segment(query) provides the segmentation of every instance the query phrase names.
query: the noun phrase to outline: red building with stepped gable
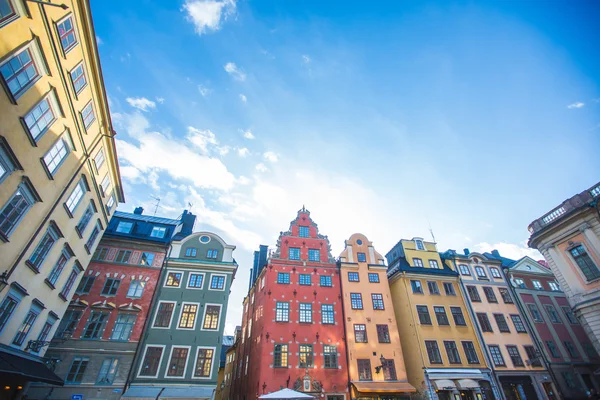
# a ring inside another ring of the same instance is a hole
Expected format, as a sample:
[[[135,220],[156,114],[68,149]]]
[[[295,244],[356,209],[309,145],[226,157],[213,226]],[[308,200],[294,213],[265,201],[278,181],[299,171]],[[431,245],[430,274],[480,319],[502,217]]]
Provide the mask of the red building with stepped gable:
[[[288,231],[280,234],[275,251],[270,255],[245,299],[241,337],[238,343],[230,400],[254,400],[260,395],[276,391],[286,387],[307,393],[324,400],[349,400],[345,340],[339,271],[331,254],[328,237],[319,234],[317,225],[311,220],[309,211],[303,207],[291,223]]]

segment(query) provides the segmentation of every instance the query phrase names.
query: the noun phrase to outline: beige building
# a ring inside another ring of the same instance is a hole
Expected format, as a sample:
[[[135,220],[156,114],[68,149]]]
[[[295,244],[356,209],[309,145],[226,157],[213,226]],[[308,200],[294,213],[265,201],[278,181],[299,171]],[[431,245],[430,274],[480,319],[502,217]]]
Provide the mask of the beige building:
[[[564,291],[576,317],[582,325],[592,341],[596,351],[600,353],[600,182],[590,188],[566,200],[561,204],[530,224],[528,229],[530,233],[529,246],[538,249],[543,255],[557,279],[560,286]]]
[[[40,362],[47,345],[55,330],[115,208],[124,198],[115,148],[113,127],[110,118],[89,4],[87,0],[63,0],[60,4],[15,0],[0,0],[0,170],[0,318],[0,361],[11,366],[1,370],[0,383],[4,388],[0,398],[15,396],[30,381],[56,382],[56,376]]]

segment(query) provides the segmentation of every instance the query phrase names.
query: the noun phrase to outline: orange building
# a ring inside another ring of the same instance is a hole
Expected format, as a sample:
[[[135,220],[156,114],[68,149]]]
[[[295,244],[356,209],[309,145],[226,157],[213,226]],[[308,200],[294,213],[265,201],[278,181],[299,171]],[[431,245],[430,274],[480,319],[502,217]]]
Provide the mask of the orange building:
[[[339,262],[342,293],[349,376],[351,387],[351,398],[376,399],[381,395],[383,399],[416,391],[408,382],[400,340],[386,273],[387,269],[382,256],[374,248],[371,242],[364,235],[356,233],[345,242],[345,250],[341,253]]]

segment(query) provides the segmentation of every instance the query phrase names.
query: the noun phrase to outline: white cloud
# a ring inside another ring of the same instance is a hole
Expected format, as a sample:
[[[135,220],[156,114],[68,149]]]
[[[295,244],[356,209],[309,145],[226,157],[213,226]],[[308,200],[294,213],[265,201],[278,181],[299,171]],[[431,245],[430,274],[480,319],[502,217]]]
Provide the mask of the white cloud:
[[[260,172],[267,172],[268,170],[268,168],[262,163],[260,163],[255,166],[255,169]]]
[[[248,149],[244,147],[245,148],[239,148],[238,147],[237,152],[240,157],[245,157],[249,155],[250,153]]]
[[[577,103],[573,103],[567,106],[568,109],[579,108],[585,107],[584,106],[585,104],[581,102],[575,102]]]
[[[244,176],[240,176],[237,181],[242,185],[247,185],[251,183],[251,180],[248,178]]]
[[[304,63],[308,63],[312,60],[311,59],[308,55],[302,55],[302,60],[303,58]]]
[[[230,151],[230,146],[217,146],[216,149],[219,154],[219,155],[223,156],[228,154]]]
[[[127,97],[126,100],[131,106],[145,112],[147,112],[151,109],[155,109],[156,107],[156,103],[144,97],[134,98]]]
[[[236,0],[224,0],[220,1],[216,0],[187,0],[183,6],[186,13],[186,19],[194,24],[196,33],[200,35],[204,34],[210,31],[216,31],[220,29],[222,22],[235,13],[236,7]]]
[[[274,163],[278,161],[278,157],[277,154],[271,151],[268,151],[264,153],[263,156],[266,160],[271,162]]]
[[[188,134],[187,139],[196,146],[200,149],[203,154],[207,154],[209,149],[209,145],[217,145],[218,143],[215,135],[212,131],[208,130],[201,130],[190,126],[186,129],[188,129]]]
[[[103,44],[104,44],[103,40],[98,36],[96,34],[96,41],[98,46],[102,45]]]
[[[246,131],[240,130],[240,132],[243,132],[243,137],[246,139],[251,140],[255,139],[255,137],[252,132],[251,129],[247,129]]]
[[[212,89],[207,88],[202,85],[198,85],[198,89],[200,93],[203,97],[206,97],[212,93]]]
[[[156,101],[160,104],[163,104],[165,100],[163,97],[156,97]]]
[[[224,70],[231,75],[234,79],[239,81],[243,81],[246,79],[246,75],[242,70],[237,67],[235,63],[231,62],[229,62],[224,66]]]
[[[475,245],[474,250],[481,253],[486,252],[490,252],[493,250],[498,250],[501,256],[517,260],[525,256],[529,256],[535,260],[543,259],[543,256],[536,250],[527,247],[526,242],[524,242],[517,244],[502,242],[491,244],[487,242],[482,242]]]
[[[246,103],[247,101],[247,97],[243,94],[239,94],[239,97],[242,102]]]

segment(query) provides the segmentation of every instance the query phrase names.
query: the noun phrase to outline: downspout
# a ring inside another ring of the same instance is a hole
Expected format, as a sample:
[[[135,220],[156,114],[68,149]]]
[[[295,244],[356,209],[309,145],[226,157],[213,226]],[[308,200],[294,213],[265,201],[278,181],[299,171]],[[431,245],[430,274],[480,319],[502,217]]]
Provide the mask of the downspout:
[[[158,394],[155,399],[155,400],[159,400],[160,398],[160,396],[166,388],[164,387],[163,387]]]
[[[344,328],[344,340],[346,348],[346,360],[347,364],[346,364],[348,384],[348,392],[351,397],[352,392],[351,385],[350,366],[349,351],[348,340],[348,336],[346,328],[346,324],[344,295],[342,287],[341,261],[338,259],[337,263],[336,263],[339,281],[340,292],[342,297],[341,302],[342,308],[341,306],[342,312],[342,325]]]

